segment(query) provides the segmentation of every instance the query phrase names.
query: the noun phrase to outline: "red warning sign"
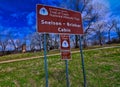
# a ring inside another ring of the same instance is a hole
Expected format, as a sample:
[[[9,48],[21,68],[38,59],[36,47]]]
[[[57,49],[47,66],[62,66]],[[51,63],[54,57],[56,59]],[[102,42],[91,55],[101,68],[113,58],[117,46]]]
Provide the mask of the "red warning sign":
[[[63,60],[66,60],[71,59],[71,55],[70,46],[70,39],[69,35],[61,34],[60,37],[60,42],[61,52],[61,56]]]

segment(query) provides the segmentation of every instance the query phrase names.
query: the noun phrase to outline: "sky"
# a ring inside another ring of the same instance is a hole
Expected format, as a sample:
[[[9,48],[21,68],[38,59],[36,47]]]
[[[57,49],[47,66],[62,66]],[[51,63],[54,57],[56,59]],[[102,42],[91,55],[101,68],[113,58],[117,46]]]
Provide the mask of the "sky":
[[[56,0],[50,0],[52,1],[48,0],[0,0],[0,36],[2,36],[10,34],[10,36],[14,37],[15,38],[23,38],[27,36],[28,35],[33,34],[31,33],[36,32],[36,4],[42,4],[49,3],[49,5],[57,4],[57,3],[61,3],[61,0],[57,0],[57,2],[56,4]],[[119,12],[120,7],[120,3],[119,0],[106,0],[104,1],[108,1],[110,8],[109,8],[112,13],[112,15],[120,16],[120,10]]]
[[[110,8],[111,11],[113,15],[115,15],[120,16],[120,10],[119,12],[120,8],[120,0],[106,0],[109,2]]]

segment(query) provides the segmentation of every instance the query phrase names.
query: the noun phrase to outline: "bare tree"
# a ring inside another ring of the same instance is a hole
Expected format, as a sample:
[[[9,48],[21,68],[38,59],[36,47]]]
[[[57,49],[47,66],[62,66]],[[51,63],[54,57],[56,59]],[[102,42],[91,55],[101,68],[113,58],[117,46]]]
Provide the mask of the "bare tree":
[[[47,51],[51,50],[50,49],[50,46],[52,46],[51,43],[52,37],[51,39],[51,34],[48,34],[47,32],[46,36],[46,40],[47,44],[46,42]],[[42,44],[44,48],[44,34],[42,34]]]
[[[36,32],[37,33],[33,33],[30,37],[31,37],[30,40],[30,48],[32,51],[37,50],[41,50],[42,40],[41,34]]]
[[[107,23],[108,31],[108,42],[112,41],[111,40],[111,36],[110,34],[111,30],[115,27],[115,20],[111,18],[110,20],[111,21]]]
[[[54,34],[54,39],[51,41],[55,42],[53,43],[54,49],[58,49],[59,47],[59,34]]]
[[[8,39],[6,35],[3,39],[1,34],[0,37],[0,44],[1,50],[4,56],[8,43]]]
[[[98,21],[100,22],[96,22],[94,25],[95,29],[93,30],[95,34],[95,39],[96,37],[99,43],[99,45],[101,45],[102,46],[105,41],[103,40],[105,40],[105,36],[106,26],[106,22],[102,21]]]
[[[107,16],[108,12],[107,7],[102,1],[94,0],[93,1],[91,0],[92,1],[88,0],[88,2],[85,8],[82,13],[83,17],[83,23],[85,24],[84,29],[84,33],[83,37],[84,47],[86,47],[87,46],[88,36],[93,35],[92,32],[96,29],[97,29],[94,25],[95,23],[102,20],[107,18]]]
[[[118,16],[115,21],[115,30],[119,40],[120,42],[120,21],[118,20]]]
[[[43,47],[44,43],[44,34],[38,33],[37,32],[33,33],[30,37],[31,37],[30,42],[30,49],[33,51],[37,50],[41,50],[44,46]],[[46,43],[47,41],[46,45],[47,43],[46,47],[47,45],[47,50],[50,50],[50,48],[52,45],[52,39],[51,34],[46,34]]]
[[[92,32],[93,29],[97,29],[90,26],[93,26],[94,22],[99,21],[108,17],[106,17],[108,11],[107,8],[107,7],[106,3],[103,3],[103,0],[67,0],[66,2],[67,4],[65,8],[71,9],[81,12],[83,20],[84,33],[83,37],[84,47],[88,46],[87,45],[87,43],[88,35],[92,33],[89,32]],[[79,47],[78,43],[79,37],[78,39],[78,35],[75,35],[75,48]]]
[[[13,45],[14,51],[15,53],[21,50],[22,50],[22,45],[25,44],[26,44],[26,38],[20,39],[22,38],[14,38],[14,36],[13,35],[9,33],[8,35],[9,37],[9,43],[12,47]]]
[[[11,36],[9,44],[10,43],[14,48],[14,52],[18,52],[19,48],[21,47],[22,43],[20,40],[21,39],[13,39]]]

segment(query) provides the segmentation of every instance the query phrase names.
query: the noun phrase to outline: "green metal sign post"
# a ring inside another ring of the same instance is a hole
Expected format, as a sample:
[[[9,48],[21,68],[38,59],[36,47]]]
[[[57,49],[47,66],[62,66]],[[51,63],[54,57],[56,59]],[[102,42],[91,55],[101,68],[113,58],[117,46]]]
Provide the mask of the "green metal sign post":
[[[47,53],[46,40],[46,34],[44,32],[44,66],[45,70],[46,82],[46,87],[48,87],[48,68],[47,59],[47,55],[46,57]]]
[[[80,48],[80,52],[82,64],[82,68],[84,81],[84,87],[87,87],[86,78],[86,74],[84,64],[84,58],[82,49],[81,36],[79,34],[79,40]]]
[[[65,60],[66,70],[66,81],[67,87],[70,87],[69,82],[69,77],[68,64],[68,60]]]

